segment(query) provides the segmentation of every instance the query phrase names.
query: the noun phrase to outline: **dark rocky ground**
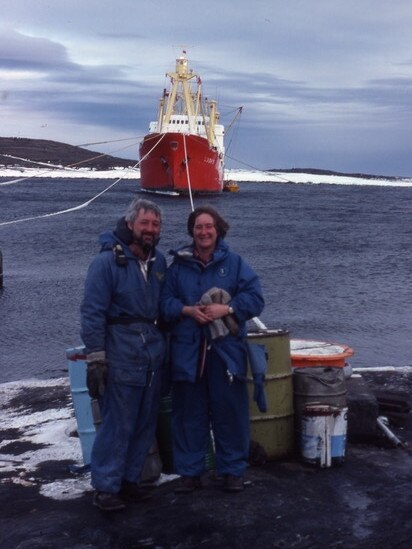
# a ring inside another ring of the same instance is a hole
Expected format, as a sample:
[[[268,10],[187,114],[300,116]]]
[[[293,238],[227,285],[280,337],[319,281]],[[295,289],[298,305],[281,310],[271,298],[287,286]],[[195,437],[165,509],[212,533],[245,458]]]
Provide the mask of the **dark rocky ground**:
[[[52,478],[66,478],[70,476],[66,462],[46,462],[36,471],[36,483],[27,487],[8,482],[7,475],[0,475],[0,546],[9,549],[100,548],[122,548],[154,547],[159,549],[230,548],[242,549],[293,548],[408,548],[412,546],[412,459],[410,447],[396,447],[376,431],[361,442],[349,442],[344,465],[323,469],[303,464],[297,456],[248,469],[246,490],[239,494],[227,494],[214,484],[211,473],[206,477],[203,490],[187,495],[174,495],[175,480],[153,489],[153,498],[145,503],[131,505],[124,511],[106,515],[92,506],[90,491],[77,499],[58,501],[39,495],[39,485]],[[365,374],[364,379],[373,393],[395,395],[403,401],[409,401],[412,382],[411,374]],[[391,429],[403,442],[412,445],[411,413],[395,411],[388,414]],[[43,407],[45,401],[36,394],[36,406]]]

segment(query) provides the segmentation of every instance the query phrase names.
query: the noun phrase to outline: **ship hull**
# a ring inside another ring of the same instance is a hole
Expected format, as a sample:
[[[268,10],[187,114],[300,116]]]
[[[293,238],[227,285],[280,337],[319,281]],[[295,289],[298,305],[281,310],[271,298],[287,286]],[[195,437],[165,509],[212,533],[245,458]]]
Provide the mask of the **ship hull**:
[[[223,188],[223,163],[217,150],[211,147],[205,138],[195,135],[176,133],[152,133],[146,135],[140,145],[140,172],[141,176],[140,185],[142,190],[155,192],[186,193],[190,192],[197,193],[221,193]]]

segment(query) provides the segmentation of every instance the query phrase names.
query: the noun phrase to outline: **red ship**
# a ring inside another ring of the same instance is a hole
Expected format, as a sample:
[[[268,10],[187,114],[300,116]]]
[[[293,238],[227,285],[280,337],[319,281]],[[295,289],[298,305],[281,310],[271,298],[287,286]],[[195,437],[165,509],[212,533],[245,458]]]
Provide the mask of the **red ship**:
[[[185,52],[181,56],[177,59],[175,72],[166,73],[170,80],[170,89],[164,90],[159,107],[157,120],[150,123],[149,132],[140,144],[140,188],[144,191],[179,194],[186,193],[220,193],[223,189],[224,161],[224,126],[220,124],[216,101],[203,99],[201,78],[189,68]]]

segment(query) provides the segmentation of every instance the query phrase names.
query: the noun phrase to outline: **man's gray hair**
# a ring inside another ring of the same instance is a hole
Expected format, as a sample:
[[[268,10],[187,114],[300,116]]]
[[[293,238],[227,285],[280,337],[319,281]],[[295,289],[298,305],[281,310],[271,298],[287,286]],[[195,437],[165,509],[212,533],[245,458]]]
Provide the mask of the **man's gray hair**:
[[[142,210],[145,212],[150,211],[154,212],[157,217],[162,221],[162,211],[159,206],[153,202],[149,200],[139,198],[135,198],[128,207],[125,216],[125,221],[127,222],[134,223],[139,211]]]

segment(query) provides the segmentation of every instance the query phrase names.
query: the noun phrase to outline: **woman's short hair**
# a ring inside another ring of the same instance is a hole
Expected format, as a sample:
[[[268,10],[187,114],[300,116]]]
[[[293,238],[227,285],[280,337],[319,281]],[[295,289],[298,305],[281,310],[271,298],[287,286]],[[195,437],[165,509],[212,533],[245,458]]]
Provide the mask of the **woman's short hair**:
[[[188,218],[187,225],[188,234],[193,238],[193,231],[197,217],[198,217],[202,214],[208,214],[213,218],[218,237],[224,238],[229,228],[229,225],[217,211],[217,210],[210,206],[200,206],[190,213]]]

